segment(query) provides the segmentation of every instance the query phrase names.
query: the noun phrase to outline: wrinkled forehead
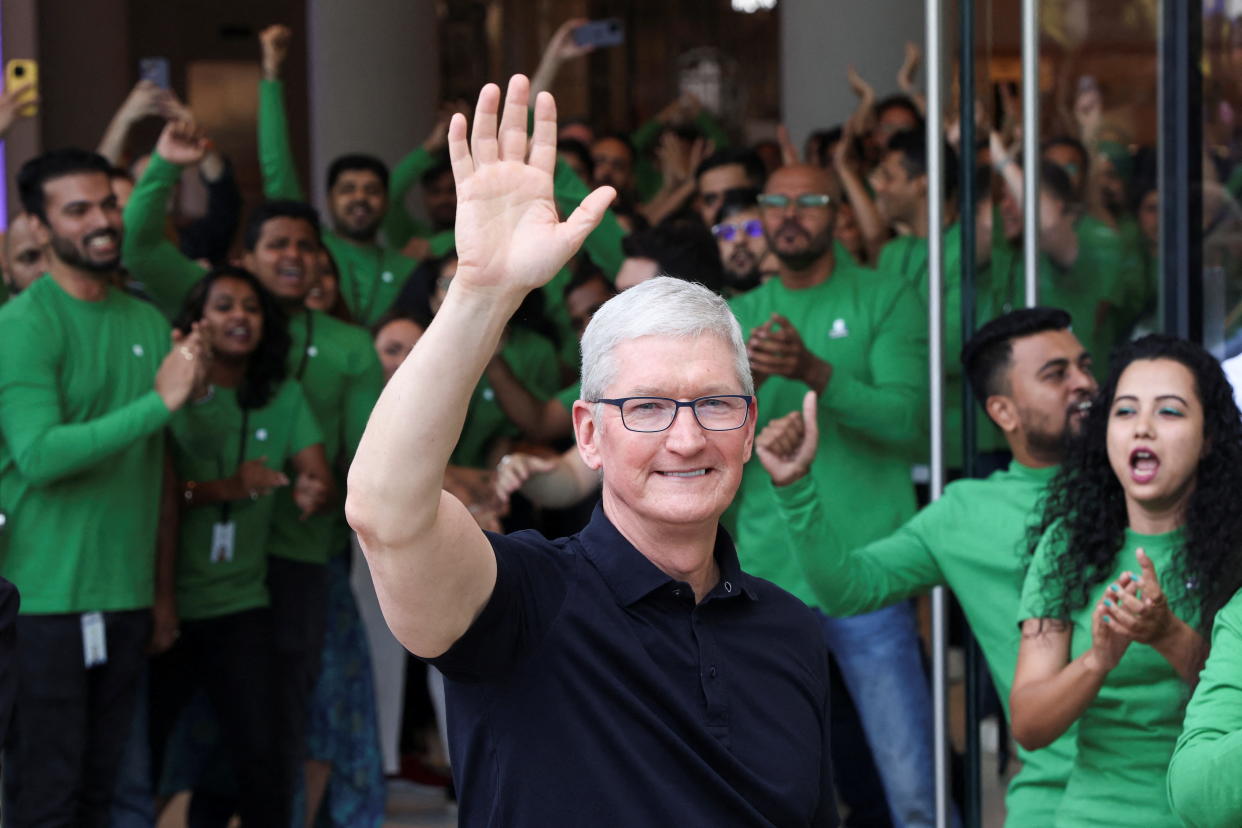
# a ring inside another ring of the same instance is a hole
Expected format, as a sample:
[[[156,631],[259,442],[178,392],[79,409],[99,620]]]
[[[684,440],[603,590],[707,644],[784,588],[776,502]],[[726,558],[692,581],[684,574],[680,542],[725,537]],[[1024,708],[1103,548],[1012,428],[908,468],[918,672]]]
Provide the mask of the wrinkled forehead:
[[[697,394],[740,393],[739,378],[736,374],[736,355],[730,342],[719,334],[706,332],[692,335],[645,334],[619,340],[613,346],[609,354],[615,368],[610,385],[619,393],[670,396],[683,395],[688,388]]]

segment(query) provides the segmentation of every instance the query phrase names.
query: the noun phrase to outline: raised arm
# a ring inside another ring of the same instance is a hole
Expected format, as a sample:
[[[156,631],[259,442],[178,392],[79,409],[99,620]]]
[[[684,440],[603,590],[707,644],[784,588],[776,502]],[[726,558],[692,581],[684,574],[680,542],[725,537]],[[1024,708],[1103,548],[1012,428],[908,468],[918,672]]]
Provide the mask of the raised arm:
[[[564,64],[590,53],[596,47],[578,45],[573,38],[573,31],[578,27],[588,22],[586,18],[572,18],[563,22],[550,39],[544,50],[539,64],[530,81],[532,96],[537,96],[539,92],[550,91],[561,68]]]
[[[533,138],[527,142],[528,80],[518,75],[511,80],[498,130],[500,90],[490,83],[479,95],[470,145],[466,141],[466,118],[456,114],[449,127],[449,149],[458,195],[456,232],[460,264],[448,294],[431,325],[383,391],[367,425],[350,470],[346,510],[370,564],[385,617],[397,638],[414,654],[430,658],[444,653],[467,629],[489,599],[496,577],[496,560],[489,543],[465,507],[456,498],[442,492],[445,466],[460,434],[473,389],[499,341],[503,328],[526,294],[548,282],[578,248],[600,218],[614,194],[610,187],[594,191],[563,224],[558,219],[553,193],[556,140],[555,103],[546,92],[537,99]]]
[[[133,126],[145,118],[152,116],[169,116],[168,98],[170,94],[149,80],[143,79],[138,82],[129,93],[114,115],[103,135],[96,151],[114,165],[122,165],[124,158],[125,146]]]
[[[170,318],[177,312],[187,292],[204,274],[203,268],[183,254],[164,234],[166,211],[173,185],[180,176],[182,166],[199,163],[205,151],[206,140],[193,124],[188,122],[169,122],[164,128],[147,168],[132,194],[124,212],[122,255],[124,265],[144,286],[162,312]]]
[[[260,32],[263,77],[260,82],[258,120],[258,146],[265,198],[304,200],[303,191],[298,179],[289,138],[283,83],[280,78],[292,36],[291,31],[286,25],[272,25]]]
[[[892,535],[855,550],[845,548],[823,510],[826,494],[818,489],[811,467],[818,447],[817,401],[813,392],[806,393],[802,409],[769,422],[756,439],[756,451],[775,488],[779,511],[788,528],[792,547],[788,553],[796,557],[825,611],[834,616],[848,616],[875,610],[928,590],[944,580],[926,541],[919,515]]]
[[[449,120],[454,112],[464,111],[464,107],[457,104],[443,104],[440,109],[435,123],[425,140],[399,161],[392,169],[389,186],[389,204],[381,226],[388,245],[397,248],[404,248],[414,238],[422,239],[425,246],[429,243],[425,239],[432,234],[432,228],[411,215],[406,204],[406,199],[410,192],[423,175],[437,163],[437,158],[445,146]],[[427,259],[428,247],[418,250],[405,250],[405,254],[415,259]]]

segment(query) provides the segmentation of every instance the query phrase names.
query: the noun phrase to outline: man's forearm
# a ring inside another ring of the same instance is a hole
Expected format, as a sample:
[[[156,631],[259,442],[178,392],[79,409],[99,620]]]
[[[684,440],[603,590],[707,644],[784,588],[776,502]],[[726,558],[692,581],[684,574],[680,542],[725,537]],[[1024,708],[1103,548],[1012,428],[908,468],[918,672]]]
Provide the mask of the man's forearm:
[[[351,522],[362,536],[374,538],[386,545],[398,545],[429,530],[436,520],[445,467],[459,438],[474,387],[493,353],[508,319],[520,304],[521,296],[476,294],[454,284],[450,295],[420,341],[385,388],[373,410],[350,470],[348,510]]]

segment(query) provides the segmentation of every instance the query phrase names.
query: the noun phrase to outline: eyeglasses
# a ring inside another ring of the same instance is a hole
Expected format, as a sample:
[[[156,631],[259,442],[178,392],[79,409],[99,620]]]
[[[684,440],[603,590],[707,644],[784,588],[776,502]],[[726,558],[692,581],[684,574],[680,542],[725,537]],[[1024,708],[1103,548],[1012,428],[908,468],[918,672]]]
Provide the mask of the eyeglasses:
[[[785,210],[792,202],[798,211],[824,208],[828,206],[832,200],[829,194],[802,194],[792,199],[788,196],[783,194],[761,194],[756,198],[761,209],[768,210]]]
[[[763,234],[762,222],[758,219],[751,219],[744,222],[734,224],[722,223],[714,225],[711,229],[714,236],[723,241],[729,242],[739,239],[741,234],[754,238],[760,238]]]
[[[726,431],[738,429],[745,425],[753,397],[749,395],[718,395],[702,397],[686,402],[660,397],[631,397],[611,399],[597,399],[592,402],[614,405],[620,408],[623,425],[630,431],[646,433],[658,432],[668,429],[673,423],[679,410],[683,407],[690,408],[700,426],[708,431]]]

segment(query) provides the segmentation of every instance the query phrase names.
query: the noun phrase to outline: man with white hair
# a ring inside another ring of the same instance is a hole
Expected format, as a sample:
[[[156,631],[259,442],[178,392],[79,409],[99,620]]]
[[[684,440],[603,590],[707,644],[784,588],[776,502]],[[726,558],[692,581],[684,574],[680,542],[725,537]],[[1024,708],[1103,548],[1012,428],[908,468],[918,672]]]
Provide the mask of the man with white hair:
[[[465,507],[442,488],[444,469],[462,426],[472,390],[523,295],[549,281],[600,219],[614,194],[609,186],[595,190],[563,224],[558,222],[552,194],[556,125],[552,96],[540,93],[527,163],[527,79],[514,77],[497,131],[500,90],[490,83],[479,95],[471,149],[463,116],[454,116],[448,136],[459,201],[456,234],[461,264],[436,319],[382,393],[351,467],[347,513],[363,544],[388,624],[405,646],[447,675],[451,745],[464,825],[644,825],[679,824],[817,826],[836,825],[828,747],[827,667],[815,619],[801,602],[771,584],[741,572],[732,542],[717,522],[734,495],[753,445],[755,406],[745,346],[728,305],[705,289],[673,279],[655,278],[605,303],[583,337],[583,395],[571,412],[583,462],[602,473],[602,503],[582,533],[553,542],[531,531],[505,536],[481,532]]]

